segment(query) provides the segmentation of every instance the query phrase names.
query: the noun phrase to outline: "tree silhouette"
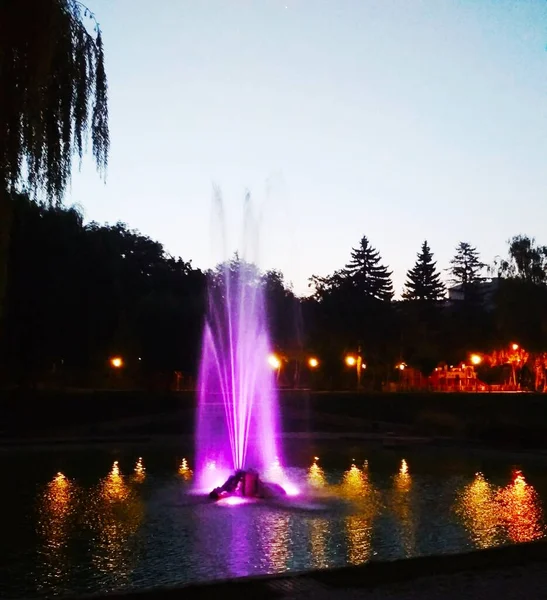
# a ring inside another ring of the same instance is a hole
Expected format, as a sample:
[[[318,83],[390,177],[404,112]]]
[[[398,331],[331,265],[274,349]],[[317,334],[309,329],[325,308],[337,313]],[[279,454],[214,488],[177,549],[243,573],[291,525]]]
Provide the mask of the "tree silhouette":
[[[486,265],[480,261],[479,254],[476,248],[465,242],[460,242],[456,248],[456,253],[450,262],[451,266],[448,270],[451,277],[451,281],[457,285],[461,285],[464,291],[466,287],[474,285],[482,280],[480,273]]]
[[[440,279],[440,275],[427,241],[424,241],[418,254],[416,262],[413,268],[408,271],[403,298],[407,300],[414,301],[437,302],[443,299],[445,292],[445,287]]]
[[[366,236],[363,236],[358,247],[351,250],[351,259],[344,269],[338,276],[350,283],[353,288],[361,294],[367,297],[382,301],[391,301],[393,297],[393,286],[391,278],[392,272],[388,271],[387,267],[381,264],[381,258],[379,252],[371,246]]]
[[[497,273],[500,277],[508,277],[517,279],[534,284],[543,283],[547,281],[547,246],[541,246],[537,245],[535,239],[524,235],[518,235],[508,240],[509,250],[509,258],[496,260],[490,270]]]
[[[93,14],[77,0],[3,0],[0,4],[0,139],[0,312],[5,291],[7,260],[12,204],[9,191],[23,183],[31,191],[44,190],[47,200],[53,203],[61,200],[71,175],[74,154],[82,158],[86,136],[90,135],[94,159],[101,174],[106,170],[109,146],[107,87],[101,32]],[[90,32],[83,20],[89,16],[92,27]]]

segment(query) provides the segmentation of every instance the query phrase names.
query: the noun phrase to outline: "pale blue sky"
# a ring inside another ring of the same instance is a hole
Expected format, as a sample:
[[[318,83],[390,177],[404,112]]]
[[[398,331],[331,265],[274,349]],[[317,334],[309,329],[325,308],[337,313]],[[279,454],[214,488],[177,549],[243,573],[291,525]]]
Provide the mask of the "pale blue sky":
[[[344,265],[351,249],[365,233],[393,270],[398,293],[422,241],[427,238],[440,266],[445,268],[460,239],[477,245],[485,262],[505,251],[508,236],[527,232],[547,244],[547,3],[543,0],[159,0],[88,0],[103,28],[110,92],[111,158],[106,186],[95,174],[89,159],[75,176],[66,202],[83,205],[86,220],[123,221],[162,242],[167,250],[205,269],[216,261],[211,242],[211,202],[213,181],[223,189],[231,238],[236,249],[244,190],[248,187],[263,210],[260,266],[281,268],[298,293],[305,293],[310,274],[327,274]]]

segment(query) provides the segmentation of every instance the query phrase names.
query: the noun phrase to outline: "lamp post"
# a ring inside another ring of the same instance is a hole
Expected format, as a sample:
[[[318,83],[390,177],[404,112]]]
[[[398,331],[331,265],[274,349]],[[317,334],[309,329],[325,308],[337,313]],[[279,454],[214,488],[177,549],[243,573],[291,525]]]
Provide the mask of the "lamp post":
[[[274,354],[270,354],[268,357],[268,363],[272,369],[276,371],[276,380],[279,381],[280,372],[282,364],[281,360],[278,356]]]
[[[316,373],[320,364],[318,358],[312,356],[307,359],[307,364],[310,371],[309,378],[309,388],[317,388],[317,377]]]
[[[120,369],[124,366],[124,362],[122,357],[118,356],[114,356],[109,361],[112,368],[116,369]]]
[[[350,354],[345,357],[345,362],[347,366],[356,368],[357,382],[357,389],[360,390],[361,388],[361,382],[362,370],[366,369],[366,364],[363,362],[361,354],[361,348],[359,345],[358,349],[357,356]]]
[[[477,366],[481,364],[482,362],[482,356],[478,354],[474,353],[475,354],[471,354],[470,359],[470,363],[471,361],[472,365]]]
[[[116,387],[123,387],[123,378],[122,374],[125,364],[124,360],[121,356],[117,355],[113,356],[109,359],[109,364],[111,368],[115,373],[114,377],[113,382]]]

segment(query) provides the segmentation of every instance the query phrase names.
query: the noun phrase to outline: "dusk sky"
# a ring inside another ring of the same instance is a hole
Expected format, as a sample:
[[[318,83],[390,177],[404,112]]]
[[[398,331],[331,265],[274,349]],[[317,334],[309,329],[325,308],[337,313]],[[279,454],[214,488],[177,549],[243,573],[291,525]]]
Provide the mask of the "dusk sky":
[[[543,0],[210,0],[87,0],[102,25],[110,90],[111,155],[106,185],[97,176],[89,158],[75,175],[65,203],[81,205],[86,219],[113,223],[120,220],[163,243],[167,251],[205,269],[218,261],[211,222],[213,182],[222,188],[232,252],[238,245],[245,189],[249,189],[262,216],[260,266],[280,268],[299,294],[308,293],[307,280],[312,274],[325,275],[343,266],[364,234],[394,271],[395,290],[400,293],[407,269],[412,266],[422,241],[427,238],[441,268],[445,268],[459,240],[476,244],[485,263],[506,252],[506,239],[523,232],[547,244],[547,3]]]

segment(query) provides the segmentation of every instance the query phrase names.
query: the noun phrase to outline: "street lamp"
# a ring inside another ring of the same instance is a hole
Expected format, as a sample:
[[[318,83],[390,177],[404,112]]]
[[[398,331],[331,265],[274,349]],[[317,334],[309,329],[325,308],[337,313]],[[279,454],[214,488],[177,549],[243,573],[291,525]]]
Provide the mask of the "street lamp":
[[[345,361],[346,365],[352,367],[356,365],[357,364],[357,360],[353,355],[349,355],[345,357]]]
[[[477,366],[481,364],[482,362],[482,358],[479,354],[473,353],[475,354],[471,354],[470,359],[472,365]]]
[[[273,370],[279,370],[281,366],[281,360],[274,354],[270,354],[268,357],[268,363]]]
[[[314,357],[310,357],[308,361],[308,364],[310,368],[314,369],[318,367],[319,363],[318,359]]]
[[[279,382],[281,368],[282,366],[282,362],[280,358],[275,354],[274,355],[273,353],[269,355],[267,359],[268,363],[272,370],[276,371],[276,380]]]
[[[512,343],[511,345],[511,349],[514,351],[518,350],[519,349],[519,345],[516,343]]]
[[[115,369],[119,369],[123,367],[124,363],[123,358],[119,356],[115,356],[110,359],[110,363],[111,367]]]
[[[361,380],[362,370],[366,369],[366,364],[363,363],[359,347],[359,352],[357,356],[351,355],[347,355],[345,358],[345,364],[349,367],[355,367],[356,371],[357,379],[357,389],[360,389],[361,385]]]

